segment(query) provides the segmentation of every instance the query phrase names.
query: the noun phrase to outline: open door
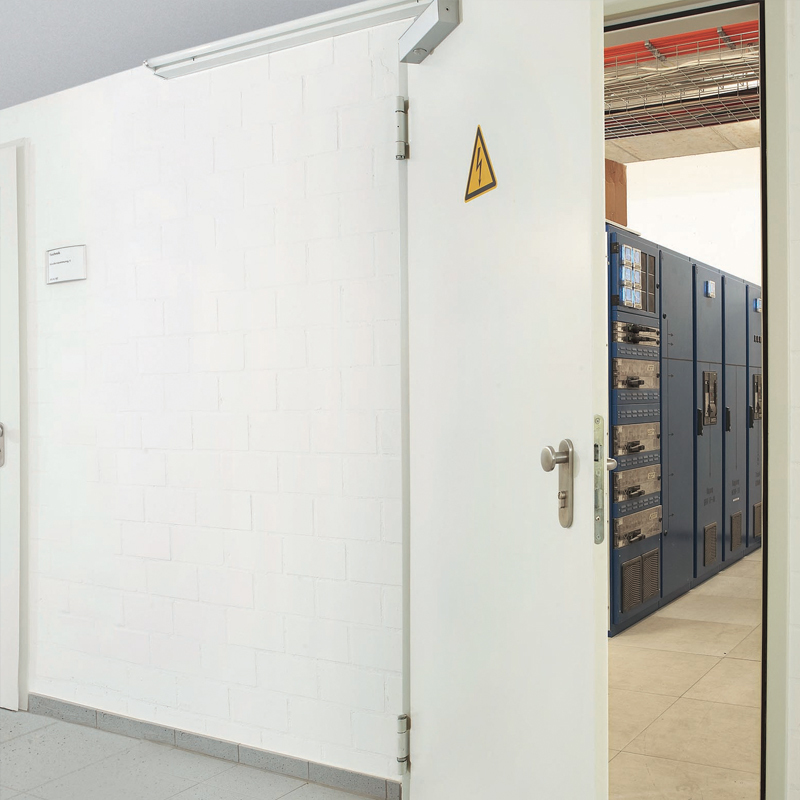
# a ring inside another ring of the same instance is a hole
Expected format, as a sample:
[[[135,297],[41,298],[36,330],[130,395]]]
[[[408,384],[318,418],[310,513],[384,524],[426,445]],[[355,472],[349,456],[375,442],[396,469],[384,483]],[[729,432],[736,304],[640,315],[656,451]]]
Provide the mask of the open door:
[[[17,166],[17,146],[0,146],[0,707],[19,710],[20,600],[20,471],[19,270]]]
[[[409,163],[410,661],[411,766],[407,786],[411,800],[512,797],[575,800],[607,796],[606,704],[607,546],[595,544],[593,525],[594,416],[606,413],[605,343],[606,339],[602,124],[602,4],[588,0],[462,0],[462,23],[422,65],[409,67],[410,158]],[[559,524],[559,471],[543,472],[540,451],[569,438],[575,451],[574,521],[568,529]],[[465,202],[470,192],[487,184],[484,178],[498,185]]]

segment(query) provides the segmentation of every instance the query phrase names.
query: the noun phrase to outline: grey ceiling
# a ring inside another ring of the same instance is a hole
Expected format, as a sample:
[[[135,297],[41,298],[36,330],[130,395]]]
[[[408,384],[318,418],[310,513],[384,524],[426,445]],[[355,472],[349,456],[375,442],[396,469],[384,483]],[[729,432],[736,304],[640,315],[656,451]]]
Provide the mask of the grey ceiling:
[[[351,4],[355,0],[0,0],[0,108],[4,108],[141,65],[145,59]]]

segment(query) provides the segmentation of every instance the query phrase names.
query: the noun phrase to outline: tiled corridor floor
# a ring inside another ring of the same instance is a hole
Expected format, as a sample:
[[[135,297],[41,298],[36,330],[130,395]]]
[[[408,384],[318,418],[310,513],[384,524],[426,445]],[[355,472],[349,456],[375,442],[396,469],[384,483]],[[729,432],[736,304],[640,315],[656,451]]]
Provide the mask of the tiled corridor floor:
[[[609,694],[610,800],[755,800],[759,797],[761,657],[761,581],[762,553],[759,549],[677,600],[609,641]]]
[[[360,800],[354,795],[308,783],[303,781],[160,744],[142,741],[91,728],[59,721],[47,717],[0,710],[0,800],[167,800],[255,800]]]
[[[757,800],[759,793],[762,550],[757,551],[609,642],[610,746],[610,799],[617,800]],[[215,758],[26,713],[0,710],[0,800],[260,800],[358,800],[354,795]]]

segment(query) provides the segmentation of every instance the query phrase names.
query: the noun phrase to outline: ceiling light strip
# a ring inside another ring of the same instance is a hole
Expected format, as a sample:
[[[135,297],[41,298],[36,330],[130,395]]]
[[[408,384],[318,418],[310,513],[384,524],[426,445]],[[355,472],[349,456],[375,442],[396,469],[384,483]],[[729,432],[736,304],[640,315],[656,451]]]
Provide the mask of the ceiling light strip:
[[[363,2],[214,42],[145,61],[144,65],[160,77],[169,79],[258,56],[400,20],[416,18],[428,5],[427,0],[366,0]]]

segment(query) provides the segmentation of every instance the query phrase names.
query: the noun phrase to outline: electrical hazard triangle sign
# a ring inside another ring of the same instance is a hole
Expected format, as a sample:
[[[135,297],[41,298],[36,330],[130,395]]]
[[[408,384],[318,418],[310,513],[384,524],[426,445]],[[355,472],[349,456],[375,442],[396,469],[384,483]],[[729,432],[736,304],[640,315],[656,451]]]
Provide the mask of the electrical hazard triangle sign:
[[[497,182],[480,126],[478,127],[473,152],[465,198],[465,203],[497,187]]]

